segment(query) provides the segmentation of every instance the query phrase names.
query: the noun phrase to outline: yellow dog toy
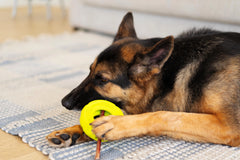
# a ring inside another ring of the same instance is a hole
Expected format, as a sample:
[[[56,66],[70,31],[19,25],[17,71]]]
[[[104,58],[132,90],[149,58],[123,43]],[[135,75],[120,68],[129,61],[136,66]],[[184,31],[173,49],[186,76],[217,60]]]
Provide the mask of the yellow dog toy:
[[[92,101],[85,106],[84,107],[81,112],[80,121],[80,123],[82,127],[85,134],[91,138],[97,141],[98,139],[92,131],[92,126],[89,124],[92,123],[94,121],[94,117],[99,117],[101,113],[101,111],[105,111],[104,114],[104,116],[113,115],[123,115],[123,113],[120,108],[119,108],[114,104],[111,102],[104,100],[96,100]]]

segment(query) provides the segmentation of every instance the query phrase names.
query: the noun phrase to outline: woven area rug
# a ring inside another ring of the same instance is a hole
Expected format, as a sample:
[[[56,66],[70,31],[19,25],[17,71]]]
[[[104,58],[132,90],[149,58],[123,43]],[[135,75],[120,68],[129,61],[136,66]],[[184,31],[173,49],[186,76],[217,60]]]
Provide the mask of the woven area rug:
[[[45,138],[45,136],[54,130],[62,129],[79,123],[79,118],[80,112],[66,110],[60,103],[62,97],[79,84],[88,73],[90,65],[98,53],[111,43],[112,38],[90,33],[79,32],[72,34],[65,34],[54,36],[41,36],[37,38],[27,38],[23,41],[10,41],[0,44],[0,127],[1,129],[10,134],[22,137],[23,142],[27,143],[44,154],[49,155],[50,159],[57,160],[64,159],[89,160],[94,158],[96,146],[96,141],[84,143],[66,148],[56,149],[49,146]],[[202,160],[205,159],[214,160],[231,159],[233,160],[240,159],[240,148],[220,145],[193,143],[171,139],[166,137],[143,137],[141,138],[130,138],[123,140],[103,143],[101,150],[101,159],[107,160],[114,159],[142,159],[146,160],[153,159],[169,160],[178,159],[187,159],[191,160],[196,159]]]

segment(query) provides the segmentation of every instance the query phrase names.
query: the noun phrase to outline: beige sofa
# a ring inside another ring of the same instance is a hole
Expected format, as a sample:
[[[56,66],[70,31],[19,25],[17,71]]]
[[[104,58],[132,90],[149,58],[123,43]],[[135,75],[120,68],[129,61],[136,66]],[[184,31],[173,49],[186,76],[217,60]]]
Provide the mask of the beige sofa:
[[[159,37],[169,35],[176,35],[183,31],[194,27],[198,28],[205,27],[226,31],[233,31],[240,32],[240,0],[72,0],[70,4],[70,23],[73,27],[81,28],[113,35],[117,30],[119,24],[122,18],[127,11],[132,11],[134,15],[135,25],[138,34],[140,38],[153,37]]]

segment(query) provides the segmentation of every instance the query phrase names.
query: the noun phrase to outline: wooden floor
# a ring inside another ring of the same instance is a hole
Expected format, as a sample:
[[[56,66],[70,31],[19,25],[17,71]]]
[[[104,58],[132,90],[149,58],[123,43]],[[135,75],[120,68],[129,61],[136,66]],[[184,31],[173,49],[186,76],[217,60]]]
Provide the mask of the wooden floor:
[[[33,12],[31,16],[28,16],[27,12],[27,8],[21,7],[23,8],[18,8],[18,10],[16,18],[12,18],[11,13],[11,9],[4,9],[0,8],[0,42],[4,41],[10,38],[11,39],[20,39],[28,35],[35,36],[46,33],[47,34],[57,34],[61,33],[65,31],[71,31],[71,27],[69,25],[67,16],[63,17],[62,14],[61,10],[58,8],[52,8],[52,18],[51,20],[47,20],[46,15],[46,9],[45,7],[37,6],[33,6]]]
[[[28,35],[32,36],[36,36],[42,34],[59,34],[65,32],[71,32],[71,28],[69,25],[67,16],[63,19],[60,8],[52,8],[52,20],[47,20],[45,7],[37,6],[33,6],[33,15],[30,17],[28,17],[27,12],[27,8],[19,8],[16,18],[12,20],[11,13],[11,9],[0,9],[0,43],[8,39],[21,39]],[[31,148],[29,145],[22,142],[21,138],[6,133],[0,130],[0,160],[44,160],[48,159],[48,156],[45,156],[34,148]]]

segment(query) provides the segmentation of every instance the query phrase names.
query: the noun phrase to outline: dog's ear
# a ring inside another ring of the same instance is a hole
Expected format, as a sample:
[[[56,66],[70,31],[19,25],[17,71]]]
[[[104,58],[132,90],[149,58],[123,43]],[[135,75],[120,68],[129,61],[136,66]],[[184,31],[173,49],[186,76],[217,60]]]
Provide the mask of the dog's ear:
[[[174,38],[173,36],[169,36],[165,38],[156,43],[154,46],[149,49],[149,50],[145,55],[144,59],[149,60],[146,62],[150,63],[148,65],[154,66],[158,66],[160,69],[166,61],[167,61],[171,54],[173,50],[174,46]]]
[[[134,26],[133,17],[132,13],[130,12],[128,12],[124,17],[118,29],[118,31],[114,39],[114,42],[125,37],[130,37],[137,38],[137,37]]]
[[[151,47],[146,49],[146,53],[136,55],[135,60],[129,70],[129,74],[131,77],[131,74],[133,78],[142,79],[146,79],[146,80],[150,78],[154,75],[156,75],[160,73],[161,69],[170,56],[173,50],[174,46],[174,39],[172,35],[161,40]]]

